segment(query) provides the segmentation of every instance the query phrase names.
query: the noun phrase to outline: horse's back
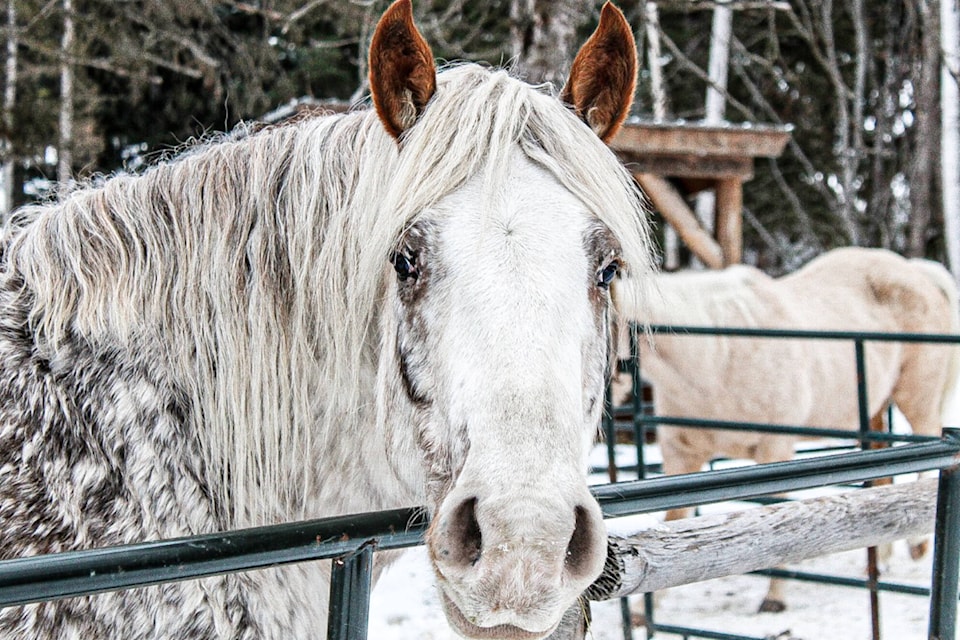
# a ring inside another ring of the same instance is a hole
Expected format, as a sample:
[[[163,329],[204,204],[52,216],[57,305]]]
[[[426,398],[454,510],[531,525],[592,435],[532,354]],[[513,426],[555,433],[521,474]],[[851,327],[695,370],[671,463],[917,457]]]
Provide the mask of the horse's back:
[[[806,300],[816,299],[820,301],[823,322],[834,322],[839,325],[831,328],[853,330],[947,332],[953,323],[942,290],[928,273],[930,269],[919,266],[916,261],[910,260],[884,249],[845,247],[827,252],[812,261],[799,270],[781,279],[781,282]]]
[[[641,364],[645,375],[655,386],[657,413],[691,418],[769,422],[769,415],[779,414],[787,422],[797,422],[813,399],[806,389],[788,383],[798,375],[797,368],[785,367],[783,363],[796,362],[804,356],[803,346],[789,340],[727,336],[684,335],[657,334],[648,348],[641,339]],[[720,271],[694,271],[661,275],[657,281],[663,305],[652,314],[668,324],[734,327],[782,327],[796,324],[795,308],[783,300],[775,280],[756,268],[746,265],[735,265]],[[759,449],[782,444],[778,439],[765,438],[762,434],[661,427],[661,440],[674,450],[672,455],[689,457],[683,464],[695,467],[703,454],[718,453],[740,457],[754,457]],[[786,446],[791,447],[792,438],[785,438]]]
[[[885,249],[851,248],[835,249],[822,255],[797,272],[781,280],[801,297],[817,302],[822,329],[903,333],[949,333],[957,331],[956,289],[943,266],[924,260],[909,260]],[[866,342],[867,376],[872,405],[891,398],[905,414],[916,432],[932,435],[940,432],[942,407],[957,375],[958,349],[937,344],[918,342]]]

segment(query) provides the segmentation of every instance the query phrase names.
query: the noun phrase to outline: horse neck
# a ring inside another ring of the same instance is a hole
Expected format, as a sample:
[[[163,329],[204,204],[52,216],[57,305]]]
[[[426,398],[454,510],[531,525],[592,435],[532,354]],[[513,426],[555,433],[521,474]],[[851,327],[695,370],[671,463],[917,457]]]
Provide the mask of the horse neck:
[[[358,272],[357,258],[370,240],[357,230],[372,227],[378,179],[388,173],[395,142],[373,137],[360,114],[336,120],[306,122],[233,141],[216,143],[136,177],[117,177],[100,188],[76,191],[62,205],[33,210],[31,223],[18,232],[6,252],[35,294],[41,342],[53,350],[70,335],[81,335],[93,344],[121,350],[147,367],[166,366],[175,385],[191,400],[190,418],[204,453],[207,482],[233,527],[314,515],[310,511],[349,501],[341,488],[332,496],[329,487],[354,485],[341,477],[330,483],[325,462],[342,451],[341,437],[361,442],[362,426],[371,419],[373,373],[375,366],[377,273]],[[365,148],[366,158],[348,156],[354,146]],[[360,191],[357,184],[363,177],[373,184]],[[359,136],[370,136],[363,145],[350,144]],[[360,287],[362,295],[350,295],[347,287]],[[373,241],[371,251],[387,254]]]

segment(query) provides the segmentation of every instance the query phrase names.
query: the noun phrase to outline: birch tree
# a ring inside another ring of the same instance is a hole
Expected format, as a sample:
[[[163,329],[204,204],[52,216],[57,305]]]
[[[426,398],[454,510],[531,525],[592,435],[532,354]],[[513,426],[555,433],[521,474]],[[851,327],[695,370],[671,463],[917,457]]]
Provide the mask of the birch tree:
[[[708,82],[705,99],[704,116],[704,123],[716,125],[724,121],[728,83],[729,60],[733,22],[733,12],[729,6],[718,5],[713,9],[707,74]],[[712,233],[715,226],[715,217],[716,193],[712,191],[705,191],[697,194],[695,208],[702,227]],[[698,260],[694,260],[694,266],[701,266]]]
[[[957,86],[960,75],[960,9],[956,0],[941,0],[940,12],[941,22],[941,41],[943,49],[943,59],[940,74],[941,91],[940,96],[942,130],[941,143],[941,177],[945,243],[949,267],[960,286],[960,108],[960,91]]]
[[[59,137],[57,173],[57,178],[61,185],[67,184],[72,179],[72,156],[74,113],[74,71],[72,59],[75,35],[74,11],[73,0],[63,0],[63,33],[61,43]]]
[[[938,82],[940,70],[939,11],[938,0],[916,0],[916,9],[919,20],[921,43],[921,55],[915,77],[915,136],[909,176],[910,180],[910,219],[906,250],[909,256],[924,257],[930,236],[929,227],[935,206],[934,185],[936,161],[939,154]]]
[[[15,164],[12,135],[14,127],[14,110],[16,106],[17,75],[18,65],[17,53],[18,49],[17,13],[15,0],[6,0],[6,36],[5,79],[2,108],[2,117],[3,133],[0,137],[0,222],[2,222],[13,208],[14,186],[15,176],[14,172]]]
[[[510,11],[511,26],[510,31],[511,51],[517,73],[526,80],[534,84],[548,82],[559,88],[565,80],[578,45],[577,28],[590,18],[594,4],[591,0],[511,0]]]

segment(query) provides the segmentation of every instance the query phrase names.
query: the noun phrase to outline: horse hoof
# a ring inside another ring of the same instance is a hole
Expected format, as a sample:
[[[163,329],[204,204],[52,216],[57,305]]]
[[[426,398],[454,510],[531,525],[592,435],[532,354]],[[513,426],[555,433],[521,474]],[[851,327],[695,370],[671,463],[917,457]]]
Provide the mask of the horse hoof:
[[[924,557],[928,551],[929,547],[929,541],[924,541],[918,543],[909,545],[909,554],[912,560],[918,560]]]
[[[760,605],[758,612],[763,613],[779,613],[786,610],[786,606],[784,602],[780,600],[768,598],[765,598]]]

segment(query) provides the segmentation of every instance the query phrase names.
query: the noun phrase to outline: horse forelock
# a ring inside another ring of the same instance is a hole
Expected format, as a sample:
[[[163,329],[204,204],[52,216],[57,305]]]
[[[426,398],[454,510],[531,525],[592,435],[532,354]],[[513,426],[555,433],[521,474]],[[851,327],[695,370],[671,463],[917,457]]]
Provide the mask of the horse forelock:
[[[166,358],[150,365],[167,367],[192,397],[197,431],[224,504],[232,505],[234,525],[290,517],[289,505],[309,508],[308,494],[317,490],[317,455],[330,435],[371,420],[378,315],[385,285],[386,255],[422,211],[481,170],[495,184],[501,161],[518,145],[576,195],[620,240],[628,267],[639,275],[650,269],[644,205],[630,177],[607,148],[557,100],[499,72],[465,64],[440,73],[437,92],[418,123],[397,142],[385,132],[372,111],[312,119],[202,145],[135,176],[120,176],[72,193],[59,203],[34,206],[20,213],[4,241],[5,279],[20,279],[32,305],[30,318],[38,348],[56,351],[61,342],[79,337],[90,343],[126,347],[133,359],[142,340]]]

